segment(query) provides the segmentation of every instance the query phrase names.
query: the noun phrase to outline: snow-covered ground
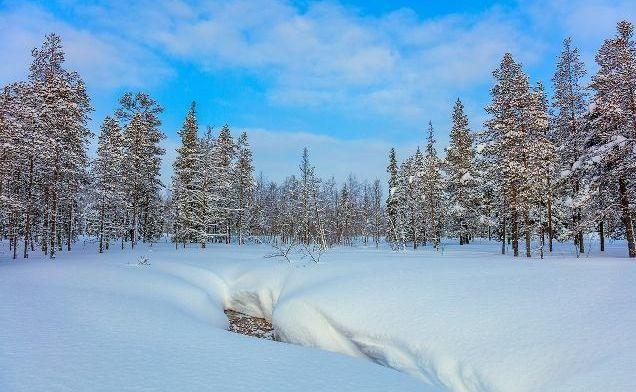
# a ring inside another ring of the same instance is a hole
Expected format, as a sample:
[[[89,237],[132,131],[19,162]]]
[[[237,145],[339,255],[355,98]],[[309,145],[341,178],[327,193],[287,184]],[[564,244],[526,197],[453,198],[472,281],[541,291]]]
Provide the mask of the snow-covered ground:
[[[98,255],[90,244],[52,262],[37,259],[0,262],[0,391],[369,391],[636,391],[633,372],[636,367],[636,263],[623,258],[624,244],[611,248],[603,257],[572,258],[568,247],[544,261],[499,256],[497,243],[445,247],[442,253],[428,249],[400,252],[371,248],[340,248],[329,251],[319,265],[291,266],[263,256],[272,251],[266,246],[215,246],[174,250],[170,244]],[[281,338],[297,346],[228,333],[224,307],[270,319]],[[137,266],[141,254],[149,257],[151,266]]]

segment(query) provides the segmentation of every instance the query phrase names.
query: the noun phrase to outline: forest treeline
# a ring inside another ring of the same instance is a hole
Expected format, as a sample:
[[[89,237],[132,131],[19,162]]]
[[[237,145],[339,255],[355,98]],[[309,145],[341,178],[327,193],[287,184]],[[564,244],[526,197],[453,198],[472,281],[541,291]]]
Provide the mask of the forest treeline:
[[[571,39],[565,39],[552,81],[553,93],[550,100],[541,82],[531,83],[522,66],[508,53],[504,55],[499,66],[493,73],[494,83],[483,129],[471,133],[461,100],[457,100],[453,111],[453,124],[445,159],[438,158],[431,124],[425,151],[418,150],[399,165],[393,149],[389,156],[389,196],[387,205],[388,239],[395,244],[432,244],[438,247],[442,237],[455,237],[463,244],[475,237],[498,238],[502,243],[502,253],[506,252],[506,243],[510,243],[515,257],[521,253],[520,241],[527,257],[553,251],[553,241],[572,241],[579,253],[585,252],[586,234],[597,233],[600,250],[604,250],[606,237],[626,239],[629,257],[636,257],[633,220],[636,171],[636,48],[631,22],[618,22],[616,36],[606,40],[596,54],[597,72],[585,83],[586,69]]]
[[[28,79],[3,86],[0,101],[0,234],[15,259],[39,250],[53,259],[58,252],[71,250],[78,238],[94,238],[101,253],[112,247],[133,247],[139,242],[155,242],[164,237],[179,246],[189,244],[261,242],[308,245],[322,250],[335,245],[378,245],[385,240],[397,249],[428,244],[440,248],[443,238],[453,238],[466,245],[478,237],[501,240],[503,253],[510,243],[514,256],[551,253],[554,241],[571,241],[582,254],[590,233],[595,233],[603,251],[606,237],[627,239],[629,257],[636,257],[633,223],[636,163],[636,49],[631,22],[618,22],[616,35],[606,40],[596,55],[597,71],[587,83],[585,67],[571,39],[565,39],[552,81],[552,97],[548,97],[541,82],[533,83],[513,56],[506,53],[495,71],[487,122],[478,130],[471,130],[461,99],[454,103],[450,141],[442,157],[437,150],[433,125],[429,123],[425,146],[399,162],[394,149],[389,152],[388,183],[359,181],[353,174],[341,185],[334,179],[319,178],[306,147],[302,152],[297,172],[278,183],[256,177],[247,133],[233,135],[229,126],[202,131],[197,118],[197,106],[193,102],[178,133],[181,139],[170,185],[160,183],[163,135],[160,118],[163,108],[148,93],[124,93],[116,111],[102,120],[94,160],[89,157],[88,146],[94,135],[87,126],[93,108],[80,75],[65,68],[61,38],[55,34],[47,35],[41,47],[34,49]]]

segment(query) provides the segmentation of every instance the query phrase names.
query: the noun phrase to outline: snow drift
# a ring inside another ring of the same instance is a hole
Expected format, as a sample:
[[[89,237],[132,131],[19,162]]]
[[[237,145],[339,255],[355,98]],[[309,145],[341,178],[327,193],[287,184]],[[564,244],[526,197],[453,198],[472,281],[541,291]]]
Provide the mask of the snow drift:
[[[42,336],[43,342],[61,330],[94,323],[107,332],[121,326],[117,340],[135,339],[137,332],[154,336],[152,343],[144,336],[137,346],[140,350],[150,343],[159,344],[149,358],[167,361],[160,355],[187,357],[189,362],[207,360],[214,364],[208,369],[233,375],[236,366],[244,365],[242,376],[253,373],[273,384],[269,368],[250,357],[272,361],[270,354],[275,351],[285,377],[313,377],[338,390],[381,390],[526,391],[550,390],[627,391],[636,389],[632,374],[636,366],[636,270],[631,262],[617,258],[554,258],[539,262],[518,261],[496,255],[496,247],[473,245],[462,248],[447,248],[444,254],[427,250],[401,254],[375,249],[337,249],[325,256],[326,263],[297,267],[262,259],[267,249],[260,247],[196,249],[179,250],[154,249],[150,267],[127,266],[122,255],[79,257],[50,265],[31,263],[21,266],[3,264],[0,285],[6,308],[0,329],[19,335],[18,341],[32,347],[36,341],[30,333]],[[326,352],[234,336],[220,330],[228,326],[223,307],[271,320],[281,340],[304,346],[316,347],[369,360],[417,377],[422,382],[338,355],[324,363]],[[69,297],[66,301],[91,308],[40,322],[47,328],[46,334],[30,324],[23,333],[15,323],[49,314],[50,308],[29,316],[20,311],[44,298],[55,309],[70,309],[50,299],[42,290]],[[18,391],[18,367],[33,368],[33,356],[13,354],[8,362],[15,364],[0,370],[0,384]],[[114,320],[120,314],[134,313],[138,303],[150,317]],[[0,348],[11,350],[14,346],[8,334],[0,336]],[[68,336],[80,343],[87,341],[83,332]],[[229,371],[223,357],[237,359]],[[315,369],[305,367],[306,359],[319,363]],[[197,333],[188,333],[184,327],[195,323]],[[84,356],[99,348],[90,346],[81,350]],[[165,334],[174,351],[165,352]],[[341,381],[353,375],[358,385]],[[22,295],[18,286],[35,289]],[[211,349],[210,341],[224,349]],[[304,390],[321,390],[314,385]],[[332,372],[341,378],[336,384]],[[204,344],[201,335],[209,335]],[[290,390],[302,390],[298,384]]]

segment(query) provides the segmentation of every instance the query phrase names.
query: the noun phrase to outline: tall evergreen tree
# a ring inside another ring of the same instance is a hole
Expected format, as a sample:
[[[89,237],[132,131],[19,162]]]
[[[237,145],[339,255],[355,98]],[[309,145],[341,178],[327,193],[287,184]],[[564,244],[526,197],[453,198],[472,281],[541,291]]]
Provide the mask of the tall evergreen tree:
[[[120,128],[116,119],[107,116],[102,124],[98,142],[97,157],[92,163],[92,187],[92,203],[91,210],[93,227],[89,228],[89,233],[93,232],[98,236],[100,253],[109,248],[110,242],[116,238],[121,238],[122,234],[125,207],[123,181],[123,142]]]
[[[214,177],[215,182],[214,187],[214,218],[219,231],[224,234],[226,243],[231,243],[231,230],[233,226],[232,219],[234,215],[234,210],[233,201],[235,197],[235,190],[233,178],[233,161],[236,156],[236,146],[229,127],[226,123],[220,131],[214,145],[213,151]]]
[[[433,245],[438,249],[442,240],[443,230],[443,224],[445,217],[445,208],[443,200],[443,194],[444,184],[441,169],[441,161],[437,154],[435,143],[433,125],[429,122],[427,142],[422,170],[421,188],[423,189],[424,201],[425,219],[427,223],[426,228],[427,235]]]
[[[491,90],[492,102],[485,108],[490,117],[485,123],[486,129],[482,136],[483,152],[490,166],[489,180],[494,181],[499,197],[500,218],[504,224],[509,216],[514,257],[519,255],[520,225],[528,226],[531,182],[529,152],[529,122],[531,118],[532,97],[528,79],[521,67],[510,54],[506,52],[498,69],[493,72],[495,84]],[[529,257],[530,250],[528,241],[526,253]],[[529,235],[529,227],[524,230]]]
[[[389,155],[389,163],[387,169],[389,175],[388,186],[388,190],[389,192],[386,204],[386,208],[388,223],[388,234],[389,242],[396,245],[399,239],[398,232],[399,225],[398,220],[398,213],[399,203],[398,196],[399,194],[398,189],[399,185],[398,180],[398,166],[395,149],[391,148]]]
[[[206,239],[204,228],[204,196],[202,192],[202,178],[200,174],[202,169],[201,152],[198,141],[198,126],[196,114],[196,105],[193,101],[181,129],[178,133],[181,138],[181,145],[177,150],[178,155],[173,165],[174,171],[172,189],[172,198],[175,214],[173,242],[182,242],[184,246],[188,242],[199,242],[205,247]]]
[[[584,152],[585,133],[584,124],[587,107],[587,90],[583,80],[586,74],[584,65],[580,58],[578,48],[573,46],[571,38],[566,38],[563,43],[563,48],[558,60],[556,71],[552,79],[554,92],[553,103],[554,114],[552,118],[553,138],[558,144],[561,170],[566,174],[561,189],[564,196],[572,200],[577,196],[581,187],[581,171],[572,171],[572,165],[580,159]],[[569,203],[568,208],[571,222],[568,236],[573,238],[580,253],[584,253],[583,231],[581,227],[581,208]],[[550,240],[550,251],[551,247],[552,234]]]
[[[30,69],[29,80],[41,103],[37,113],[39,126],[47,130],[45,139],[40,140],[43,148],[37,153],[49,163],[42,167],[42,182],[46,196],[46,220],[45,224],[48,239],[44,249],[53,259],[57,249],[62,249],[62,236],[66,237],[68,250],[70,250],[73,236],[74,214],[77,208],[81,186],[87,179],[88,158],[86,153],[88,141],[92,134],[87,127],[88,116],[92,110],[83,80],[76,72],[67,71],[63,66],[65,59],[60,37],[55,34],[48,34],[41,47],[32,50],[33,60]]]
[[[445,169],[447,176],[447,189],[449,200],[449,229],[451,233],[457,235],[461,244],[467,244],[470,238],[475,232],[477,225],[479,201],[476,193],[477,189],[475,159],[472,136],[468,127],[468,120],[465,114],[462,102],[458,99],[455,104],[453,111],[453,125],[450,135],[450,141],[446,153]]]
[[[633,25],[626,21],[618,23],[616,36],[605,41],[595,57],[599,68],[593,78],[591,86],[594,90],[592,124],[588,138],[588,147],[586,152],[587,162],[601,169],[592,181],[597,184],[610,184],[617,189],[618,200],[616,200],[627,240],[629,257],[636,257],[636,241],[630,202],[633,198],[636,167],[636,46],[633,36]],[[592,188],[599,189],[598,185]]]
[[[234,170],[235,176],[236,214],[237,241],[239,245],[244,243],[244,236],[246,232],[250,228],[253,217],[252,215],[253,211],[255,184],[253,174],[254,169],[252,159],[252,152],[248,140],[247,133],[243,132],[240,136],[237,142],[237,159]]]
[[[127,237],[133,248],[141,236],[143,242],[154,241],[160,234],[161,229],[159,225],[161,218],[159,213],[162,202],[160,191],[163,186],[160,180],[160,172],[161,158],[165,151],[159,144],[165,137],[159,128],[161,124],[159,114],[164,110],[148,94],[140,92],[134,95],[130,93],[125,93],[120,100],[120,107],[116,113],[123,126],[124,166],[124,188],[126,193],[127,211],[126,215],[127,231]]]

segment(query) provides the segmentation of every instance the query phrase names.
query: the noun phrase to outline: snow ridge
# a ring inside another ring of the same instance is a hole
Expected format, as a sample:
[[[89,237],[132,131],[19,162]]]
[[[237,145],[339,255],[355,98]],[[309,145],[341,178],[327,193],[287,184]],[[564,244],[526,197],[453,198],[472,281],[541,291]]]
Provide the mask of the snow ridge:
[[[450,357],[435,354],[419,347],[414,347],[391,336],[372,336],[348,327],[297,294],[298,290],[286,290],[294,272],[292,268],[281,268],[275,280],[271,275],[263,279],[257,278],[258,274],[250,273],[231,274],[225,277],[219,272],[197,267],[174,263],[162,263],[160,269],[164,272],[188,282],[194,287],[207,293],[211,303],[220,311],[227,308],[256,317],[262,317],[271,322],[279,339],[284,342],[322,349],[368,360],[416,377],[438,390],[468,391],[487,392],[492,390],[475,370]]]

